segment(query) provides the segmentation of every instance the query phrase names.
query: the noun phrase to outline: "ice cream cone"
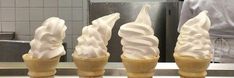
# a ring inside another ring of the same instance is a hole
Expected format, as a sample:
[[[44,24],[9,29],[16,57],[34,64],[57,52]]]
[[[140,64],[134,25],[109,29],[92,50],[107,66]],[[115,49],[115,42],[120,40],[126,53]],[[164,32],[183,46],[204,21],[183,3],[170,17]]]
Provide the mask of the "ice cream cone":
[[[56,72],[56,67],[59,62],[60,57],[56,57],[48,60],[47,59],[45,60],[34,58],[29,54],[24,54],[22,57],[24,61],[24,62],[28,68],[28,74],[30,77],[31,78],[54,78],[54,76]]]
[[[207,73],[206,71],[210,63],[210,60],[212,59],[196,59],[189,57],[182,57],[180,56],[176,53],[174,53],[174,57],[177,65],[179,67],[179,71],[178,71],[180,75],[181,78],[206,78],[204,77],[208,74]]]
[[[72,54],[73,58],[73,60],[75,64],[77,67],[77,74],[78,74],[80,78],[102,78],[102,75],[103,77],[105,71],[104,68],[108,61],[109,56],[109,52],[105,57],[93,58],[83,58],[78,56],[74,54]]]
[[[140,60],[130,59],[128,58],[123,55],[121,55],[122,61],[127,71],[128,78],[152,78],[155,72],[155,67],[158,61],[159,57],[158,55],[157,57],[150,59],[146,59]]]

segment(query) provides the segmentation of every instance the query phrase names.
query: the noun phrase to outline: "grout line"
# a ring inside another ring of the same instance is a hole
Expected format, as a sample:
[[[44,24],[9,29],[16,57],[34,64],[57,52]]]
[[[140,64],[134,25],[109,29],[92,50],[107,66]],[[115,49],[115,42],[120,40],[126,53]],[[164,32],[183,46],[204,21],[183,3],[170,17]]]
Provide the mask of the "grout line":
[[[31,28],[31,19],[30,14],[31,16],[30,11],[31,13],[31,8],[30,4],[31,2],[30,1],[32,0],[28,0],[29,2],[28,1],[29,8],[28,6],[29,12],[28,10],[29,14],[28,12],[29,17],[29,21],[28,19],[29,25],[29,35],[32,36],[33,36],[31,32],[32,31]]]
[[[26,5],[28,5],[27,10],[28,8],[28,22],[27,20],[28,24],[28,28],[29,26],[28,31],[29,39],[31,39],[31,33],[30,28],[31,30],[30,19],[30,0],[28,0],[28,4]]]
[[[43,0],[43,11],[42,9],[43,15],[43,20],[42,21],[46,19],[45,16],[44,9],[45,11],[45,0]]]
[[[14,7],[15,13],[14,11],[15,15],[15,26],[14,30],[17,35],[16,30],[16,0],[14,0]],[[16,38],[15,36],[14,38]]]
[[[58,12],[59,8],[59,0],[57,0],[57,5],[56,9],[57,9],[56,17],[59,17],[59,10]]]

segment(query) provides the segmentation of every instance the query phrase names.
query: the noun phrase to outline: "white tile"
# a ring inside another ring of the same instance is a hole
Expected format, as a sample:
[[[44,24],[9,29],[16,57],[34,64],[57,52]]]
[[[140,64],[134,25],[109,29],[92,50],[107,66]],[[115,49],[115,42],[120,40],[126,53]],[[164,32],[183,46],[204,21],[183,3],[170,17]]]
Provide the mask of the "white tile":
[[[66,35],[64,41],[67,45],[67,48],[72,48],[72,35]]]
[[[88,2],[89,1],[85,0],[83,2],[83,23],[84,25],[88,25],[88,9],[89,11],[88,6]]]
[[[83,9],[81,8],[72,8],[72,20],[75,21],[82,21],[83,19]]]
[[[1,21],[6,21],[4,22],[9,21],[7,22],[11,21],[15,21],[15,8],[1,8],[1,19],[2,17]]]
[[[43,0],[30,0],[30,7],[38,8],[41,7],[42,9],[43,5]]]
[[[15,30],[15,22],[2,22],[2,31],[10,31],[14,32]]]
[[[55,8],[58,7],[58,0],[44,0],[44,7],[51,7]]]
[[[58,8],[44,8],[44,18],[46,19],[50,17],[57,17],[58,15]]]
[[[66,20],[64,21],[68,21],[71,20],[72,14],[71,16],[72,12],[71,14],[71,8],[59,8],[59,16],[60,18]]]
[[[30,35],[34,36],[33,35],[35,34],[35,30],[39,27],[41,26],[42,22],[30,22]]]
[[[28,30],[30,30],[29,23],[30,22],[16,22],[16,34],[23,35],[30,35],[30,31]]]
[[[82,34],[82,28],[84,27],[83,22],[72,22],[72,33],[76,35],[78,35]]]
[[[72,35],[72,47],[75,48],[75,47],[78,43],[77,38],[81,35]]]
[[[16,7],[22,7],[26,8],[29,7],[29,0],[16,0]]]
[[[34,39],[34,35],[30,35],[30,40]]]
[[[1,7],[5,7],[9,8],[10,6],[10,8],[15,7],[15,0],[1,0]]]
[[[71,7],[72,3],[72,1],[70,0],[59,0],[59,7]]]
[[[31,36],[25,35],[27,36],[23,35],[20,35],[16,34],[16,39],[18,40],[29,41],[33,40],[31,38]]]
[[[72,7],[82,7],[83,5],[82,6],[83,2],[82,0],[72,0]]]
[[[43,8],[30,8],[30,20],[35,21],[42,21],[43,19]]]
[[[29,8],[16,8],[16,21],[29,21]]]
[[[67,26],[66,34],[69,35],[73,34],[72,33],[72,22],[68,21],[65,21],[65,25]]]

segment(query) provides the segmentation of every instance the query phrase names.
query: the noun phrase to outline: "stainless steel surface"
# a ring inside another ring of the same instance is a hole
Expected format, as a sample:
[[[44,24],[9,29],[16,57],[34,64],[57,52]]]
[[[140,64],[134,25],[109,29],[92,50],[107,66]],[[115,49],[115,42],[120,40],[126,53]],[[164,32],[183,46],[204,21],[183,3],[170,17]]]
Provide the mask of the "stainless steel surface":
[[[0,40],[13,40],[15,37],[15,32],[0,32]]]
[[[155,35],[159,38],[160,42],[159,41],[160,55],[160,61],[166,61],[166,56],[170,56],[172,55],[177,36],[176,27],[177,29],[178,17],[178,8],[179,8],[178,4],[178,0],[90,0],[89,7],[89,21],[91,24],[91,21],[96,19],[100,17],[111,13],[118,12],[120,13],[120,20],[117,21],[112,31],[112,36],[107,47],[108,47],[108,52],[110,52],[111,56],[109,60],[109,61],[113,62],[117,62],[121,61],[120,56],[122,53],[122,47],[120,44],[120,38],[117,33],[121,25],[125,23],[134,21],[139,12],[143,5],[147,3],[151,5],[150,14],[152,20],[153,26],[154,31],[155,29]],[[172,57],[167,57],[169,62],[170,61],[174,61]]]
[[[29,51],[30,48],[29,41],[12,40],[11,40],[0,40],[0,62],[21,62],[23,61],[21,56]],[[66,61],[66,55],[61,57],[61,61]],[[66,45],[65,43],[63,44],[65,47],[66,49]]]
[[[26,54],[24,53],[28,52],[29,48],[30,48],[29,43],[29,41],[25,41],[9,40],[0,40],[0,51],[1,49],[0,54],[0,62],[22,62],[22,58],[21,55]]]
[[[28,78],[28,76],[0,76],[0,78]],[[155,76],[152,78],[179,78],[179,76]],[[127,76],[103,76],[103,78],[127,78]],[[55,76],[55,78],[80,78],[77,76]],[[212,76],[209,76],[205,78],[234,78],[234,77],[230,77],[220,76],[216,77]]]
[[[165,50],[165,52],[166,62],[170,62],[174,61],[173,52],[174,54],[174,48],[176,44],[178,35],[177,29],[179,21],[179,15],[180,11],[179,4],[180,6],[179,2],[174,3],[176,2],[172,3],[167,3],[168,7],[167,5],[166,12],[166,27],[165,32],[166,30],[165,35],[166,33],[165,43],[166,43],[164,48]]]
[[[27,75],[27,69],[23,63],[15,62],[10,63],[8,62],[0,62],[0,76],[23,76]],[[212,63],[209,67],[207,71],[208,71],[208,76],[224,76],[228,77],[229,76],[234,77],[234,67],[233,69],[234,64],[230,64],[228,63],[224,64]],[[178,68],[175,63],[158,63],[156,69],[155,77],[156,76],[178,76],[178,73],[177,75]],[[106,72],[105,71],[105,76],[126,76],[126,72],[124,67],[123,67],[122,63],[114,63],[110,62],[112,63],[108,63],[105,68]],[[61,62],[57,67],[58,72],[57,73],[56,75],[63,76],[75,76],[76,74],[76,69],[75,65],[71,62],[65,63],[66,62]]]

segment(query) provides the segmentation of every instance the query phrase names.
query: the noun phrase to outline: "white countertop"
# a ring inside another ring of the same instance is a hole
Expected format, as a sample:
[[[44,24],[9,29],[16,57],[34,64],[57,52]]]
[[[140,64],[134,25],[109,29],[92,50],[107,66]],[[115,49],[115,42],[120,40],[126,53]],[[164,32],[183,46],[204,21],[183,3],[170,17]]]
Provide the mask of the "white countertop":
[[[27,68],[24,63],[20,62],[0,62],[0,78],[29,78],[25,75],[27,75]],[[234,63],[211,63],[207,71],[208,73],[207,78],[234,78]],[[158,63],[155,69],[157,73],[153,74],[158,78],[179,78],[178,69],[177,65],[174,63]],[[106,76],[103,78],[126,78],[126,71],[122,63],[118,62],[109,62],[105,67],[106,72],[105,73]],[[56,78],[76,78],[79,76],[75,77],[77,73],[76,72],[77,67],[73,64],[75,63],[70,62],[64,63],[66,62],[60,62],[57,67],[57,69]],[[18,72],[20,73],[17,73]],[[230,77],[231,76],[233,77]]]
[[[0,76],[0,78],[28,78],[30,77],[24,76]],[[181,78],[178,76],[155,76],[152,78]],[[78,78],[78,76],[55,76],[55,78]],[[125,76],[105,76],[102,78],[128,78]],[[234,77],[205,77],[208,78],[234,78]]]

